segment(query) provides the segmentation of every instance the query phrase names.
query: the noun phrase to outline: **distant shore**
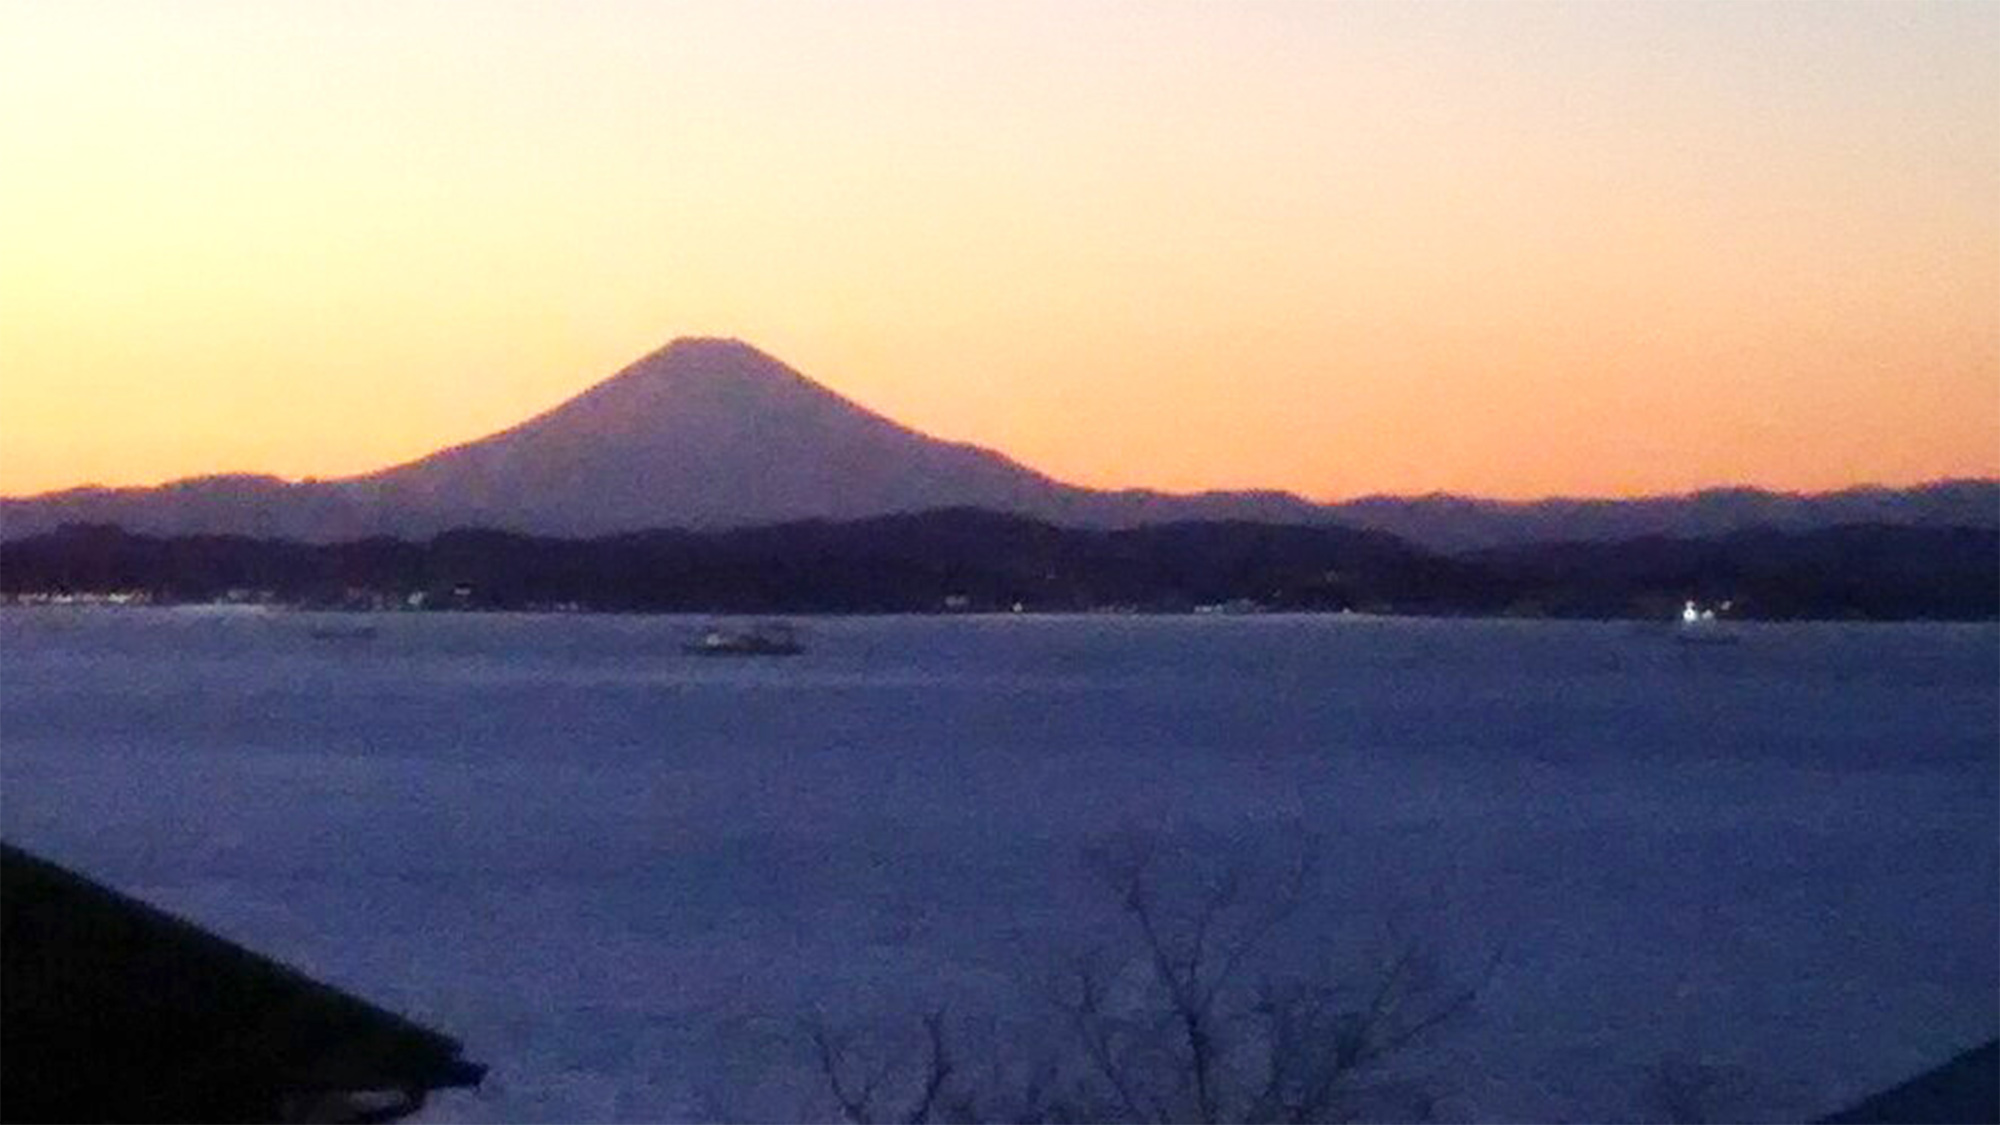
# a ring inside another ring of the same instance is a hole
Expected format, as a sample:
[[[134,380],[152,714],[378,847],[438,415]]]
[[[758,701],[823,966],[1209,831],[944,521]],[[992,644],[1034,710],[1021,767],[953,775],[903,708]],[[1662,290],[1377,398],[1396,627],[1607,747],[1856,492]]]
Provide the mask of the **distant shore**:
[[[614,612],[747,615],[932,613],[1193,614],[1307,613],[1671,621],[1691,602],[1738,620],[2000,620],[2000,531],[1855,525],[1803,532],[1755,530],[1708,538],[1546,543],[1452,556],[1429,552],[1387,534],[1323,525],[1187,522],[1116,531],[1076,529],[977,510],[951,510],[843,523],[805,523],[727,532],[658,531],[595,539],[553,539],[486,530],[455,531],[421,541],[378,538],[329,545],[229,536],[146,537],[103,525],[75,525],[44,535],[0,543],[0,602],[26,604],[271,606],[299,610]]]

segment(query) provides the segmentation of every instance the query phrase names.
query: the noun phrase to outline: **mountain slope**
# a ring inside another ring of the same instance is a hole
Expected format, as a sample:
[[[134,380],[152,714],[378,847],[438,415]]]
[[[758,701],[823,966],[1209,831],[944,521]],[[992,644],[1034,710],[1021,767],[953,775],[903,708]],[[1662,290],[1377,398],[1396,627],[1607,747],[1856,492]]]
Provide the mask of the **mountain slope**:
[[[765,354],[733,340],[677,340],[567,403],[507,431],[357,480],[389,511],[439,514],[440,522],[502,526],[555,534],[594,534],[658,526],[716,527],[807,518],[842,518],[955,505],[1044,512],[1074,490],[985,449],[929,439],[820,387]]]

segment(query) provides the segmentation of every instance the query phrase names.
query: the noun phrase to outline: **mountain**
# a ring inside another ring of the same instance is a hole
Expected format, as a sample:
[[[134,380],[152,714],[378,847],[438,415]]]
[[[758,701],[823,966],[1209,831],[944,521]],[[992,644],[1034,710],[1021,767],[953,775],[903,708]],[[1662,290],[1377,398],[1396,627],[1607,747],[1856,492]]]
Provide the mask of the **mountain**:
[[[716,527],[820,517],[838,519],[959,504],[1013,511],[1042,509],[1063,493],[1064,487],[997,454],[973,446],[935,441],[861,408],[746,345],[726,340],[681,340],[653,353],[581,395],[512,429],[359,479],[395,510],[449,513],[448,521],[561,534],[595,534],[659,526]]]
[[[1325,518],[1315,505],[1284,493],[1214,493],[1180,496],[1143,491],[1103,492],[1061,483],[985,448],[933,439],[867,410],[740,341],[682,338],[636,362],[581,395],[508,430],[362,477],[293,483],[259,476],[208,476],[151,489],[80,489],[0,503],[0,524],[8,538],[36,534],[67,523],[109,524],[155,534],[243,534],[321,542],[374,535],[430,535],[453,527],[483,526],[544,535],[597,535],[655,527],[715,528],[811,519],[845,519],[948,507],[977,507],[1090,526],[1128,526],[1171,519],[1230,518],[1301,523]]]
[[[1715,535],[1762,525],[1801,531],[1851,522],[1917,526],[2000,526],[2000,481],[1959,481],[1908,490],[1862,489],[1811,497],[1737,489],[1630,501],[1565,500],[1513,503],[1451,497],[1375,497],[1324,506],[1278,490],[1173,495],[1145,490],[1101,491],[1060,482],[984,447],[930,438],[854,403],[746,344],[729,339],[678,339],[560,406],[504,431],[394,467],[343,480],[290,482],[267,476],[234,475],[194,478],[154,488],[83,488],[0,502],[0,536],[19,539],[72,523],[103,524],[159,535],[228,534],[327,542],[381,535],[418,537],[475,525],[535,535],[593,536],[653,528],[720,529],[811,519],[843,520],[952,507],[983,508],[1079,527],[1116,528],[1194,519],[1306,524],[1335,522],[1394,534],[1435,550],[1458,552],[1537,541]]]

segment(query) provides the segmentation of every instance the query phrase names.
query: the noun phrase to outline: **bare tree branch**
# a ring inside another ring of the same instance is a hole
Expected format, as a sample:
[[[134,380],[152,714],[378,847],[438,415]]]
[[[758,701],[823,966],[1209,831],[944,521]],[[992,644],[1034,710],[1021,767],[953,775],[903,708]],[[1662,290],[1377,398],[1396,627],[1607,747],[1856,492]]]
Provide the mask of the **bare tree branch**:
[[[1143,1108],[1105,1033],[1105,1016],[1102,1010],[1103,986],[1096,964],[1087,959],[1079,962],[1075,971],[1079,997],[1073,1005],[1064,1005],[1071,1017],[1072,1026],[1101,1077],[1111,1086],[1130,1121],[1139,1122],[1163,1119],[1163,1115]]]
[[[904,1125],[920,1125],[928,1120],[941,1090],[952,1072],[953,1066],[946,1046],[944,1028],[944,1010],[940,1008],[926,1014],[923,1019],[928,1046],[928,1059],[924,1084],[917,1102],[910,1112],[904,1116]]]
[[[821,1072],[841,1109],[844,1119],[854,1125],[873,1125],[868,1105],[874,1086],[871,1081],[857,1094],[849,1092],[844,1075],[847,1037],[834,1035],[828,1028],[823,1017],[816,1016],[808,1021],[808,1033],[817,1053]]]
[[[1484,976],[1465,987],[1442,980],[1418,942],[1400,941],[1361,988],[1344,986],[1330,967],[1280,986],[1268,978],[1247,989],[1236,980],[1270,946],[1273,933],[1297,914],[1312,884],[1313,855],[1309,850],[1273,884],[1250,883],[1242,867],[1215,868],[1204,856],[1176,853],[1168,865],[1155,839],[1123,838],[1087,854],[1117,913],[1129,953],[1122,959],[1099,950],[1077,957],[1046,979],[1045,995],[1068,1032],[1069,1056],[1025,1071],[995,1052],[988,1076],[970,1082],[957,1064],[964,1036],[952,1037],[942,1008],[924,1015],[921,1063],[868,1071],[850,1040],[831,1033],[822,1021],[809,1026],[821,1070],[846,1120],[862,1125],[884,1120],[920,1125],[936,1120],[1121,1121],[1138,1123],[1254,1121],[1329,1122],[1379,1110],[1383,1096],[1429,1104],[1403,1081],[1369,1083],[1369,1073],[1470,1009],[1500,963],[1497,953]],[[916,1081],[906,1113],[895,1113],[877,1101],[883,1082],[915,1072]]]

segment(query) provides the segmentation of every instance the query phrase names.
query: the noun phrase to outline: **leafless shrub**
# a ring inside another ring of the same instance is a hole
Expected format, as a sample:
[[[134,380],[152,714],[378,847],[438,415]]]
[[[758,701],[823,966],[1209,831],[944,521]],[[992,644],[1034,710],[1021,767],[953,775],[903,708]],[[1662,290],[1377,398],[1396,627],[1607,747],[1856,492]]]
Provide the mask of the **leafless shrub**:
[[[884,1084],[899,1076],[893,1061],[881,1061],[869,1066],[855,1049],[853,1034],[833,1032],[822,1015],[808,1020],[806,1031],[815,1049],[821,1073],[845,1120],[856,1125],[884,1125],[895,1120],[912,1125],[933,1120],[940,1096],[955,1070],[946,1040],[944,1009],[936,1009],[921,1017],[928,1051],[917,1073],[916,1089],[900,1112],[891,1109],[881,1101]]]
[[[1274,932],[1297,915],[1314,882],[1316,849],[1308,846],[1275,868],[1220,867],[1187,853],[1166,854],[1152,839],[1125,839],[1089,852],[1086,864],[1111,899],[1121,930],[1118,941],[1059,961],[1037,989],[1058,1026],[1039,1028],[1036,1040],[1069,1048],[1028,1064],[1013,1062],[1004,1046],[983,1051],[992,1061],[983,1077],[956,1068],[941,1010],[924,1016],[925,1061],[917,1065],[864,1064],[854,1045],[818,1023],[810,1031],[827,1085],[846,1120],[859,1123],[906,1121],[1327,1122],[1367,1116],[1427,1118],[1431,1099],[1421,1085],[1382,1076],[1387,1064],[1470,1010],[1482,984],[1453,984],[1415,942],[1400,941],[1373,971],[1353,981],[1327,968],[1284,976],[1256,972]],[[883,1092],[892,1086],[908,1091],[893,1108]]]

